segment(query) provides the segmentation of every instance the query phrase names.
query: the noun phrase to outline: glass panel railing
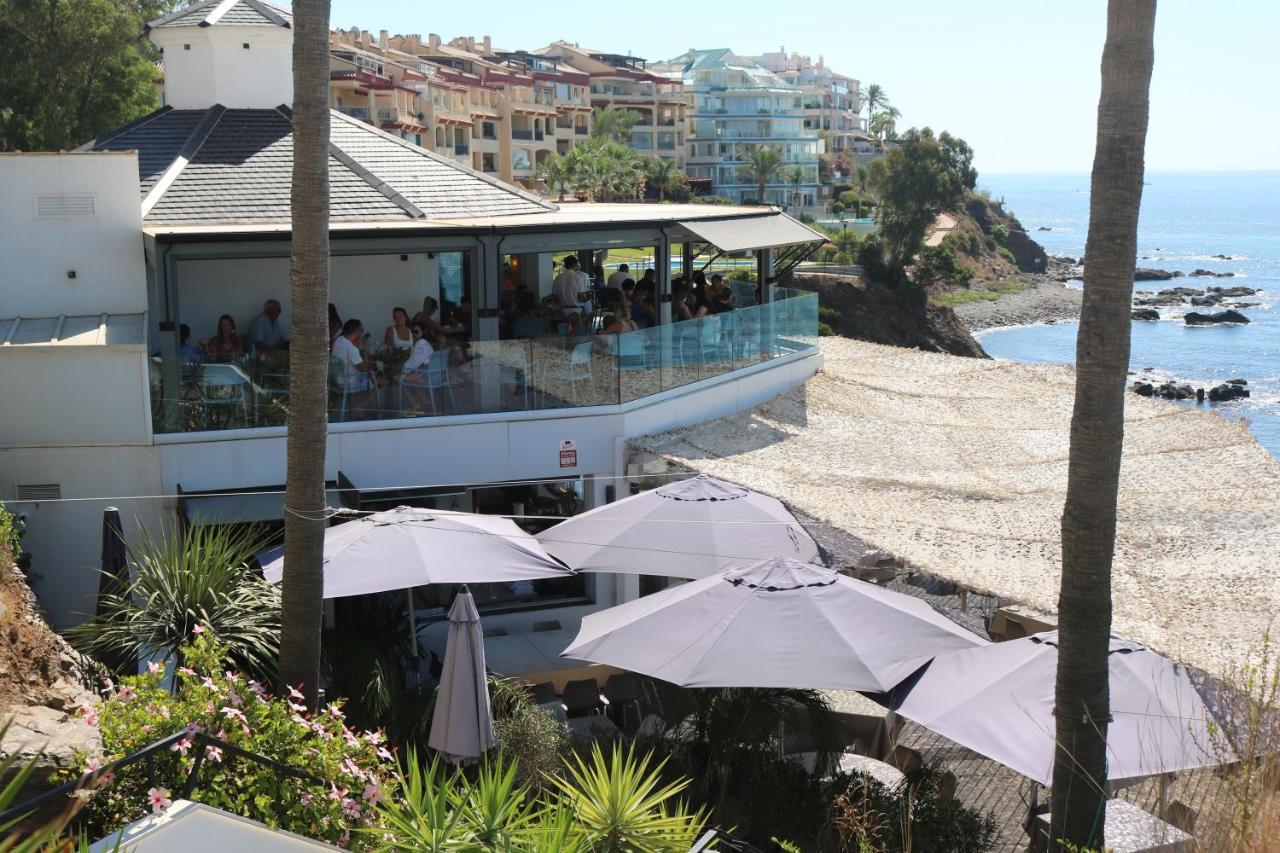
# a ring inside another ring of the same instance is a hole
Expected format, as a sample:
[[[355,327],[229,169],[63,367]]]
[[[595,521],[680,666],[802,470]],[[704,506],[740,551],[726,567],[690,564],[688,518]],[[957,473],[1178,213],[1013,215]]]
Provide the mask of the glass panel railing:
[[[621,404],[817,346],[817,294],[777,288],[773,302],[655,327],[616,334],[546,334],[511,340],[461,342],[435,352],[427,363],[406,372],[409,350],[391,348],[369,354],[367,370],[332,360],[328,378],[330,422],[345,422],[543,410]],[[228,430],[285,425],[292,388],[286,352],[225,357],[218,361],[197,357],[187,360],[154,358],[151,371],[153,415],[156,433]]]

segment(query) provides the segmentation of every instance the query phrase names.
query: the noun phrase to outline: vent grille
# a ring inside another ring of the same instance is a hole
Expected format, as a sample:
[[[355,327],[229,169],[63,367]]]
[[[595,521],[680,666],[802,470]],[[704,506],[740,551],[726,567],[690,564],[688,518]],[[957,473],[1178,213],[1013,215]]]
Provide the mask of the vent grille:
[[[74,217],[79,216],[94,216],[96,212],[95,196],[88,194],[62,194],[58,195],[36,195],[36,214],[38,218]]]
[[[40,501],[59,500],[61,496],[60,484],[40,484],[18,485],[16,489],[17,501]]]

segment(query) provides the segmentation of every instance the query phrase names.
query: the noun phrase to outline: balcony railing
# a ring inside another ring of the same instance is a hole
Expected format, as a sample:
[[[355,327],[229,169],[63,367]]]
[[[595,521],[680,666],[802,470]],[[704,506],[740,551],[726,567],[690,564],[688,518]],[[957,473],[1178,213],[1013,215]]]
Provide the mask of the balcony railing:
[[[575,134],[583,136],[588,135],[589,129],[585,126],[575,126],[574,130]]]
[[[513,139],[525,140],[529,140],[533,139],[533,131],[531,130],[512,129],[511,134]]]
[[[375,368],[368,373],[346,369],[336,360],[329,373],[330,421],[386,421],[442,416],[550,410],[621,404],[817,347],[818,295],[778,289],[774,302],[636,331],[609,335],[553,329],[554,320],[530,316],[514,322],[514,331],[535,336],[493,341],[475,341],[440,350],[425,372],[401,376],[406,350],[394,350],[370,353]],[[281,426],[288,420],[290,380],[287,352],[235,358],[225,363],[182,362],[169,371],[154,361],[151,382],[155,432],[198,432]],[[179,377],[171,393],[162,388],[166,372]],[[734,287],[739,294],[751,293],[751,284]]]
[[[453,147],[453,153],[456,155],[468,155],[470,150],[468,145],[464,144],[455,144]]]

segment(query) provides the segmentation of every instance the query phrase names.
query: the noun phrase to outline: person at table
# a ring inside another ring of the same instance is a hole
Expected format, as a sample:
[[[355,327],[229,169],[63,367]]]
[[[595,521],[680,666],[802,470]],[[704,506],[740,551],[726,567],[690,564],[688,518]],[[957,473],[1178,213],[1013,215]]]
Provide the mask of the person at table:
[[[402,389],[405,396],[410,400],[413,409],[420,410],[424,408],[426,394],[431,394],[430,390],[423,387],[427,383],[426,372],[435,351],[429,340],[427,327],[422,322],[412,322],[410,326],[412,341],[412,348],[408,358],[402,367],[400,373],[401,380],[411,377]]]
[[[733,290],[725,283],[721,275],[717,274],[711,277],[709,291],[709,302],[713,313],[724,313],[735,309]]]
[[[351,318],[344,323],[341,334],[335,343],[333,357],[337,363],[340,388],[349,393],[372,390],[373,384],[371,375],[372,363],[366,356],[360,347],[364,334],[364,327],[359,319]]]
[[[560,310],[565,317],[582,312],[582,303],[590,298],[591,283],[579,268],[579,262],[577,256],[569,255],[564,260],[564,270],[553,280],[553,292],[559,302]]]
[[[463,330],[456,327],[438,322],[435,317],[439,308],[439,304],[434,297],[428,296],[423,299],[423,309],[412,318],[412,322],[422,323],[426,329],[432,346],[436,349],[444,349],[449,347],[452,342],[451,338]]]
[[[262,312],[252,321],[247,336],[253,352],[262,353],[288,349],[288,326],[281,318],[282,309],[279,301],[273,298],[266,301]]]
[[[407,310],[401,307],[395,307],[392,312],[393,324],[385,329],[383,345],[387,349],[412,349],[414,344]]]
[[[202,348],[191,343],[190,339],[191,331],[187,324],[183,323],[179,325],[180,339],[180,360],[185,363],[194,364],[203,363],[206,359],[206,351]]]
[[[225,362],[231,361],[234,357],[243,355],[245,351],[245,343],[243,338],[237,333],[234,319],[228,314],[222,314],[218,321],[217,333],[211,338],[201,343],[210,361]]]
[[[331,301],[328,305],[329,346],[331,350],[334,344],[341,333],[343,322],[335,305]]]
[[[635,290],[637,294],[656,294],[657,286],[656,271],[653,269],[646,269],[642,277],[635,285]]]
[[[623,282],[631,279],[628,264],[622,263],[616,271],[609,275],[606,281],[606,288],[610,290],[616,290],[621,292],[623,288]]]
[[[649,328],[658,324],[658,316],[656,302],[652,293],[644,293],[636,291],[631,302],[631,317],[639,328]]]

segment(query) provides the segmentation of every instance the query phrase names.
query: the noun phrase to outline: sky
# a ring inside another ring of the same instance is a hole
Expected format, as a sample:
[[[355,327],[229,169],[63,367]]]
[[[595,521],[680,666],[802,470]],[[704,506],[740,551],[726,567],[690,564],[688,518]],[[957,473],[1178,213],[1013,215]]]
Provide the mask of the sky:
[[[411,0],[333,0],[331,24],[393,33],[491,36],[497,49],[536,48],[558,39],[653,60],[669,59],[691,48],[728,48],[746,56],[780,49],[823,58],[836,71],[882,86],[902,114],[898,127],[928,126],[964,137],[974,148],[977,168],[988,173],[1087,172],[1092,164],[1100,60],[1107,20],[1104,0],[915,0],[893,3],[796,4],[767,0],[538,4],[508,0],[435,4]],[[1280,3],[1275,0],[1160,0],[1157,14],[1154,75],[1146,162],[1148,171],[1280,170]]]

